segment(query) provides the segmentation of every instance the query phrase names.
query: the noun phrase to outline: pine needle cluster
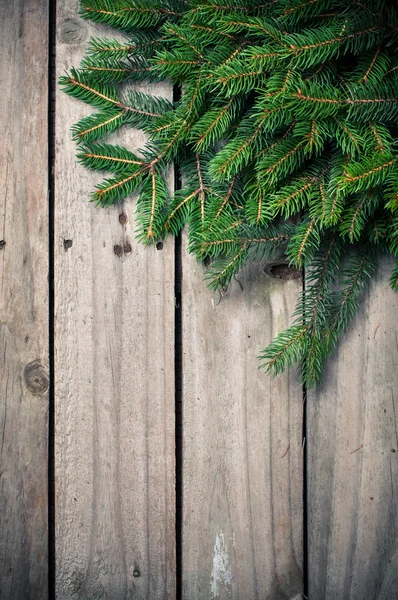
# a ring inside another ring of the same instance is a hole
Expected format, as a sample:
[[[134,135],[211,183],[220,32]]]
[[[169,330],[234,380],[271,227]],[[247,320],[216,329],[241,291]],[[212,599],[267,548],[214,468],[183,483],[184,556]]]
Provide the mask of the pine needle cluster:
[[[391,0],[82,0],[81,16],[124,32],[124,40],[109,38],[92,39],[82,64],[60,79],[65,92],[95,107],[95,112],[74,125],[73,135],[79,146],[78,158],[84,166],[107,173],[91,197],[99,205],[114,204],[139,189],[137,208],[140,240],[150,244],[188,225],[190,251],[200,260],[210,261],[210,287],[224,289],[248,261],[268,259],[283,249],[288,263],[306,271],[306,287],[297,304],[293,325],[279,335],[262,353],[262,364],[275,375],[299,360],[303,379],[310,386],[321,379],[323,364],[357,310],[359,295],[374,271],[380,252],[398,257],[398,12]],[[121,127],[139,128],[148,135],[148,144],[138,154],[105,140]],[[182,88],[181,98],[175,103],[134,90],[134,82],[155,82],[165,80]],[[185,184],[170,198],[165,179],[168,164],[178,164]],[[398,289],[398,266],[391,275],[391,286]]]

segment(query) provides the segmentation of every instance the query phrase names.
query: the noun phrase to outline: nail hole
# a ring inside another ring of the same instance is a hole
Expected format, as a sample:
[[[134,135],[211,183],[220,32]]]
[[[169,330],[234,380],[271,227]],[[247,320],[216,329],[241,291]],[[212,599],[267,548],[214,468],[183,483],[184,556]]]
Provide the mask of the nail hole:
[[[157,242],[156,247],[157,250],[162,250],[163,248],[163,243],[164,242],[161,241]]]
[[[121,213],[119,216],[119,222],[122,224],[126,224],[128,220],[127,217],[128,216],[124,213]]]
[[[138,569],[134,569],[133,574],[134,577],[136,578],[140,577],[140,571]]]
[[[131,253],[132,249],[132,247],[130,243],[126,243],[123,248],[125,253]]]
[[[117,256],[121,256],[123,251],[121,246],[119,245],[115,245],[114,248],[114,252]]]
[[[73,243],[73,240],[69,239],[64,239],[63,244],[65,251],[72,247]]]
[[[0,240],[0,249],[3,249],[4,248],[6,244],[5,240]]]

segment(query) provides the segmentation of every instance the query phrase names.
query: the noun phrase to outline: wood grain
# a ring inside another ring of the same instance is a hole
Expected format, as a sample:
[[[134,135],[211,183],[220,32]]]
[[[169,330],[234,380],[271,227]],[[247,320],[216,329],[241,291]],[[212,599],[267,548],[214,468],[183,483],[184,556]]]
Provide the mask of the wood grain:
[[[139,245],[135,239],[135,200],[105,210],[88,203],[89,194],[100,177],[77,165],[75,144],[71,141],[70,126],[83,116],[92,112],[89,107],[57,91],[55,240],[56,244],[55,335],[56,411],[56,536],[57,600],[87,599],[137,600],[175,598],[174,369],[174,247],[172,239],[159,251]],[[97,29],[77,17],[78,0],[64,0],[57,8],[57,74],[79,64],[90,35],[104,35],[104,28]],[[142,146],[144,138],[132,129],[124,134],[130,148]],[[170,95],[170,89],[164,86],[157,92]]]
[[[204,270],[184,249],[182,293],[183,340],[183,599],[188,600],[276,600],[300,598],[303,587],[302,558],[302,484],[303,476],[302,425],[302,390],[295,371],[273,380],[258,369],[258,354],[275,334],[287,326],[301,287],[301,280],[282,281],[264,272],[264,266],[254,265],[242,273],[239,283],[235,281],[226,295],[212,294],[203,283]]]
[[[46,0],[16,0],[10,3],[0,1],[0,78],[3,83],[0,101],[1,158],[0,163],[0,272],[1,288],[0,313],[0,595],[3,600],[47,600],[47,448],[49,368],[48,350],[48,190],[47,126],[48,70],[48,4]]]
[[[398,597],[398,448],[397,425],[398,403],[398,296],[389,288],[388,279],[392,266],[390,260],[383,260],[378,275],[371,284],[362,304],[358,317],[339,347],[337,355],[331,359],[324,376],[325,385],[308,396],[308,482],[310,599],[315,600],[326,598],[330,600],[392,600]]]

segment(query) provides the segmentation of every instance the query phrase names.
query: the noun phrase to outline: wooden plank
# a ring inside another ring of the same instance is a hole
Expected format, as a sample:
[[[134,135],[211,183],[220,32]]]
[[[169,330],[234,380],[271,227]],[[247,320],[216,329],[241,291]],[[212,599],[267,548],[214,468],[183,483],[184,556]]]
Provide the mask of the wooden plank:
[[[146,248],[135,241],[134,200],[105,210],[88,203],[89,194],[100,177],[78,166],[69,129],[82,116],[91,112],[90,108],[58,91],[57,95],[55,240],[56,244],[55,276],[56,331],[55,342],[56,444],[56,578],[57,600],[86,599],[162,599],[175,597],[174,368],[174,243],[170,239],[161,250]],[[105,30],[78,19],[78,0],[65,0],[57,6],[57,74],[79,64],[90,35],[106,35]],[[145,143],[141,134],[129,129],[124,140],[131,148]],[[170,89],[164,86],[157,93],[171,94]]]
[[[274,278],[264,272],[264,265],[254,265],[242,273],[239,283],[235,281],[226,295],[212,294],[203,283],[204,270],[184,249],[182,289],[183,341],[183,539],[182,563],[184,599],[272,600],[300,598],[303,587],[302,558],[302,490],[303,468],[302,433],[302,390],[295,371],[273,380],[258,370],[258,354],[275,334],[287,326],[301,287],[301,279],[286,281]]]
[[[328,366],[324,377],[325,385],[308,395],[308,438],[309,568],[310,584],[309,597],[313,600],[324,598],[331,600],[391,600],[398,597],[398,440],[397,436],[398,390],[398,296],[389,288],[388,279],[391,269],[391,261],[383,260],[378,274],[365,297],[359,315]]]
[[[48,68],[48,0],[16,0],[10,3],[0,1],[0,77],[2,81],[0,127],[2,134],[0,168],[1,222],[0,245],[1,296],[0,305],[0,439],[0,597],[9,600],[47,599],[47,449],[49,368],[48,349],[48,169],[47,146]]]

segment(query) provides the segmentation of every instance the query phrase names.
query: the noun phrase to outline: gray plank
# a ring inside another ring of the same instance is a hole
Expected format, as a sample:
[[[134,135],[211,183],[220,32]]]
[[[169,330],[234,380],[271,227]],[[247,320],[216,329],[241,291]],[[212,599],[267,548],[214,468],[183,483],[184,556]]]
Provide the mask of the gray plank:
[[[162,599],[175,597],[174,368],[174,245],[172,239],[159,251],[139,245],[135,239],[134,199],[109,209],[97,208],[88,202],[89,193],[100,177],[77,165],[69,127],[82,116],[90,113],[90,108],[58,91],[57,95],[55,240],[56,304],[55,368],[56,418],[56,584],[58,600],[85,599]],[[77,18],[78,0],[64,0],[57,8],[57,74],[79,63],[90,35],[107,35],[105,31]],[[131,147],[141,146],[144,140],[140,133],[129,129],[124,140]],[[170,94],[170,89],[164,86],[157,93]]]
[[[0,4],[0,76],[2,82],[0,104],[0,128],[2,133],[0,165],[0,213],[1,217],[0,274],[1,285],[0,316],[0,582],[0,598],[7,600],[45,600],[47,595],[47,448],[49,367],[48,350],[48,234],[47,106],[48,4],[46,0],[16,0],[10,3],[3,0]]]
[[[233,282],[227,295],[212,294],[203,283],[204,270],[184,249],[182,295],[183,333],[183,599],[188,600],[232,599],[237,600],[276,600],[300,598],[303,587],[302,558],[302,485],[303,463],[302,438],[302,390],[294,371],[273,380],[259,370],[257,356],[274,335],[287,325],[301,287],[301,280],[282,281],[266,274],[262,265],[254,266],[243,272],[238,282]]]
[[[325,384],[308,396],[308,466],[309,554],[310,600],[394,600],[398,595],[398,443],[397,435],[398,389],[398,296],[389,288],[388,279],[391,269],[391,262],[383,259],[379,274],[365,296],[358,317],[329,364],[324,377]]]

